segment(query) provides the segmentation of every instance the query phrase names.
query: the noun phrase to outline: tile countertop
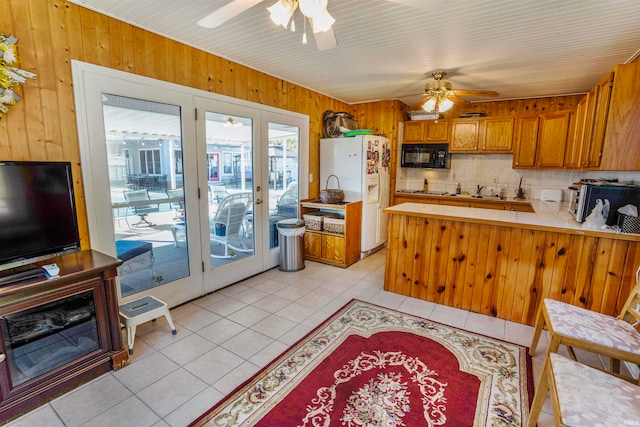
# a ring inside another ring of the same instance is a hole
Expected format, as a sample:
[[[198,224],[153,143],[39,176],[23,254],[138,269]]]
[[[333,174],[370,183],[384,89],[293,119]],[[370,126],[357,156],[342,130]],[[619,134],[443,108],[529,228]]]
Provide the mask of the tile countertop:
[[[530,229],[538,229],[548,231],[562,232],[570,234],[598,236],[623,240],[640,241],[640,235],[636,234],[620,233],[610,230],[593,230],[583,228],[581,223],[577,222],[567,210],[568,206],[567,202],[553,202],[537,200],[527,200],[536,212],[523,212],[454,206],[417,203],[404,203],[383,209],[385,213],[392,214],[455,220],[474,223],[503,226],[512,226]]]

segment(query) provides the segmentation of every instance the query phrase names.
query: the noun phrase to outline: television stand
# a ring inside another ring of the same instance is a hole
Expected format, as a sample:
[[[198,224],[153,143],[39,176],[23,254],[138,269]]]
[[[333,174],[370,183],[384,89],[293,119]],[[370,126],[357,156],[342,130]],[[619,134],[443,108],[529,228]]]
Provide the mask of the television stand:
[[[28,264],[23,266],[22,266],[3,271],[0,271],[0,286],[42,276],[45,276],[45,272],[42,268],[37,266],[33,264]]]

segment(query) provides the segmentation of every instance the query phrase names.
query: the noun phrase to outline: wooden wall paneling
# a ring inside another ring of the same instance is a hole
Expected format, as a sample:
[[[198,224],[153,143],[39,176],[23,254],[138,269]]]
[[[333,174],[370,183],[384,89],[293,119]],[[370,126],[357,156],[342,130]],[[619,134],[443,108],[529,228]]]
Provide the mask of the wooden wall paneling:
[[[575,249],[575,236],[562,233],[552,233],[555,235],[553,247],[549,246],[549,250],[550,254],[553,258],[553,265],[551,268],[552,275],[549,281],[549,286],[545,286],[543,294],[543,298],[551,298],[557,300],[562,300],[565,281],[565,277],[569,268],[569,259],[570,255]],[[551,267],[547,264],[544,266],[548,269]]]
[[[110,29],[109,23],[110,19],[108,16],[100,14],[95,14],[95,22],[94,20],[96,43],[94,48],[96,52],[97,63],[107,67],[112,67],[111,60]],[[155,63],[155,55],[150,55],[149,62]]]
[[[540,231],[535,231],[533,244],[532,263],[530,264],[528,285],[525,296],[523,316],[521,322],[527,324],[533,324],[537,313],[536,309],[539,305],[541,301],[542,283],[542,279],[544,266],[543,261],[546,248],[545,243],[548,232]]]
[[[447,284],[444,293],[444,300],[446,305],[450,306],[454,306],[454,295],[456,291],[457,282],[460,275],[460,264],[457,259],[460,255],[459,250],[459,243],[461,231],[460,229],[461,224],[457,222],[452,222],[450,225],[450,235],[449,242],[447,246],[448,254],[447,270],[446,274],[447,278]]]
[[[410,295],[415,298],[420,298],[424,291],[424,278],[422,275],[422,266],[426,255],[424,249],[425,249],[422,243],[423,237],[426,231],[423,218],[416,218],[416,226],[414,240],[413,258],[411,261],[411,291]]]
[[[80,18],[81,32],[76,35],[82,37],[82,51],[81,56],[83,61],[95,64],[99,64],[97,52],[97,38],[95,24],[96,14],[95,12],[85,8],[80,8],[79,13]]]
[[[526,231],[522,229],[511,229],[511,235],[509,239],[508,249],[505,254],[506,262],[506,277],[503,294],[501,301],[501,305],[498,310],[497,317],[502,318],[509,319],[513,318],[512,313],[512,308],[514,305],[514,300],[519,283],[517,279],[520,255],[523,235]],[[504,246],[502,251],[505,251]]]
[[[561,288],[561,294],[557,300],[573,305],[576,298],[576,292],[578,276],[578,264],[577,260],[581,252],[578,248],[582,248],[585,236],[572,236],[571,245],[570,247],[565,247],[565,252],[563,256],[566,258],[566,262],[564,276]]]
[[[54,56],[50,54],[49,49],[45,46],[39,43],[34,46],[36,65],[37,70],[46,70],[37,76],[40,80],[40,98],[42,109],[44,136],[44,158],[54,160],[58,160],[63,159],[63,147],[61,135],[61,127],[57,120],[60,116],[57,94],[56,78],[54,60]],[[32,31],[34,35],[34,39],[44,39],[51,36],[51,30],[49,26],[49,8],[39,8],[35,7],[31,9],[33,26]]]
[[[452,306],[459,308],[463,306],[466,284],[466,276],[468,259],[467,254],[469,250],[470,241],[472,238],[470,223],[462,223],[457,230],[457,235],[452,232],[452,240],[457,241],[457,251],[453,254],[454,258],[454,263],[456,266],[455,277],[453,281]]]
[[[22,1],[11,0],[10,4],[12,19],[14,26],[13,35],[19,40],[18,55],[22,59],[21,68],[34,72],[38,74],[35,79],[28,79],[25,84],[16,88],[16,93],[22,97],[21,101],[10,107],[9,112],[5,118],[23,115],[23,119],[17,118],[16,123],[12,121],[8,122],[10,126],[9,136],[11,140],[15,138],[16,142],[11,142],[10,150],[12,158],[16,160],[44,160],[45,151],[40,96],[40,87],[39,74],[46,71],[36,69],[35,47],[34,34],[30,31],[31,23],[31,17],[29,4]]]
[[[394,215],[389,217],[388,237],[386,258],[386,265],[390,267],[389,269],[385,269],[385,281],[384,288],[389,291],[399,293],[402,288],[402,283],[398,283],[400,279],[395,273],[398,269],[398,258],[400,255],[400,238],[401,232],[391,234],[391,230],[402,230],[405,222],[404,218]]]
[[[500,234],[500,239],[497,248],[497,261],[495,285],[495,289],[492,295],[490,310],[490,315],[494,317],[499,317],[508,284],[508,273],[510,264],[509,259],[511,241],[513,229],[505,227],[502,227]]]
[[[473,279],[473,295],[471,303],[471,310],[475,312],[480,313],[482,309],[484,288],[485,278],[484,274],[486,270],[486,266],[487,262],[491,229],[489,226],[481,226],[476,237],[478,241],[477,248],[477,255],[475,267],[475,273]]]
[[[591,288],[588,299],[588,309],[596,311],[600,311],[603,297],[605,289],[606,279],[609,273],[609,258],[612,252],[613,242],[611,239],[598,239],[597,249],[596,250],[597,256],[594,263],[594,269],[591,281]]]
[[[420,288],[418,298],[423,299],[427,299],[429,294],[429,289],[434,287],[433,286],[428,279],[430,270],[429,270],[432,260],[432,250],[433,230],[434,228],[430,219],[424,218],[420,218],[421,225],[420,230],[421,234],[418,237],[421,243],[419,247],[419,257],[417,260],[417,265],[414,265],[414,276],[417,271],[418,277],[415,278],[414,283],[417,281]]]
[[[444,304],[445,300],[445,292],[447,287],[452,285],[448,282],[447,271],[447,267],[450,255],[449,248],[452,221],[444,220],[438,220],[435,230],[435,239],[434,243],[436,248],[436,253],[434,257],[434,264],[433,268],[434,274],[434,279],[436,296],[435,303]]]
[[[417,226],[419,218],[413,217],[407,217],[407,221],[403,223],[404,229],[402,235],[405,238],[400,242],[402,246],[398,263],[404,273],[403,278],[402,288],[400,292],[404,295],[413,295],[413,266],[414,256],[416,252]]]
[[[523,230],[520,240],[520,247],[518,261],[517,277],[515,285],[516,287],[512,304],[511,317],[515,322],[522,322],[525,304],[526,294],[530,287],[530,273],[532,262],[532,258],[534,255],[534,242],[535,232],[531,230]]]
[[[471,310],[472,305],[474,298],[474,291],[475,273],[477,266],[478,252],[476,248],[475,243],[478,239],[481,227],[479,224],[469,224],[469,233],[468,246],[465,253],[464,252],[465,271],[463,283],[462,300],[459,308],[466,310]]]
[[[627,249],[626,260],[622,274],[620,290],[614,311],[614,315],[618,315],[627,299],[631,289],[635,284],[636,277],[635,275],[637,270],[640,265],[640,244],[631,241]]]
[[[497,267],[499,239],[501,227],[495,226],[491,226],[489,236],[486,254],[487,256],[484,270],[481,270],[483,276],[482,289],[482,297],[480,309],[480,313],[487,315],[491,315],[491,303],[496,284],[496,273]]]
[[[110,40],[110,59],[111,67],[117,70],[127,71],[124,59],[124,45],[122,41],[124,37],[123,30],[127,25],[114,18],[109,18],[109,29],[108,36]]]
[[[591,278],[594,273],[593,264],[596,254],[598,239],[590,236],[584,238],[582,245],[581,250],[576,258],[576,267],[577,271],[575,297],[572,304],[584,308],[588,308],[589,304],[588,301],[591,290]]]
[[[606,314],[613,316],[617,315],[616,311],[616,306],[622,285],[622,280],[624,273],[624,266],[629,246],[631,242],[625,241],[613,241],[607,269],[607,273],[604,279],[605,283],[601,304],[599,311]]]

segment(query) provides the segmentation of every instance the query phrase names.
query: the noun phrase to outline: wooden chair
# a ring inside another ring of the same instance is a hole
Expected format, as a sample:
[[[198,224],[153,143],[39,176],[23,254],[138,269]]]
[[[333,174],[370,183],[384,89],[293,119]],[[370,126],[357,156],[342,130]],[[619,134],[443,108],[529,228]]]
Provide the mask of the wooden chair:
[[[250,252],[253,250],[248,248],[244,242],[243,223],[248,210],[252,203],[252,192],[239,193],[233,194],[226,197],[221,201],[214,218],[211,222],[210,236],[212,242],[221,243],[224,245],[224,255],[210,255],[216,258],[230,258],[236,255],[229,249],[241,252]]]
[[[535,426],[540,414],[546,395],[550,393],[555,426],[615,426],[636,425],[640,420],[640,387],[591,367],[587,366],[554,353],[549,353],[546,358],[538,386],[535,393],[527,425],[531,427]]]
[[[156,225],[147,220],[147,216],[151,213],[160,211],[159,210],[158,206],[149,205],[136,203],[136,202],[142,202],[151,200],[147,189],[141,189],[143,190],[124,191],[125,200],[129,203],[135,203],[128,208],[127,217],[129,212],[131,211],[139,217],[139,222],[130,225],[127,218],[125,218],[129,227],[134,227],[144,223],[150,226]]]
[[[620,359],[640,365],[640,335],[638,331],[640,323],[640,266],[636,272],[636,283],[623,307],[619,316],[615,317],[610,316],[547,298],[543,302],[538,313],[532,342],[529,354],[534,356],[541,333],[545,325],[549,332],[549,341],[547,353],[555,353],[561,344],[567,346],[571,358],[577,361],[573,347],[610,357],[611,361],[611,371],[618,375],[620,370]],[[640,377],[637,382],[640,386]]]

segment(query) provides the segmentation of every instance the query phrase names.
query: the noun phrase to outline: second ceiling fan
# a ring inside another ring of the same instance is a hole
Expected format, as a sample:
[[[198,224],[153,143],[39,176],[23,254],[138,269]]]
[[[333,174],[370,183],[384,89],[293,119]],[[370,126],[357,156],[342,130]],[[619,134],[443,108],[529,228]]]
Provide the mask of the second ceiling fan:
[[[337,42],[333,28],[334,19],[327,10],[328,0],[277,0],[274,4],[267,8],[271,15],[271,19],[277,24],[287,28],[291,20],[291,29],[295,32],[295,27],[291,18],[298,7],[305,18],[309,19],[317,46],[319,50],[326,50],[337,47]],[[207,28],[215,28],[221,25],[264,0],[233,0],[198,21],[198,25]],[[427,11],[436,10],[444,4],[446,0],[386,0]],[[306,43],[306,34],[303,34],[303,43]]]

